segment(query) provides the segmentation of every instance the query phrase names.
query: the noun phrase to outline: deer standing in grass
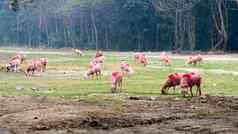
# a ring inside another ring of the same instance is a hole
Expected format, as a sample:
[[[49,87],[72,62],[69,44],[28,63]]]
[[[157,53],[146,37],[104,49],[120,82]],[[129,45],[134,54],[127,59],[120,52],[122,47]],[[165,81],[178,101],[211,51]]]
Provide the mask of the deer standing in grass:
[[[121,90],[122,88],[123,77],[123,73],[120,71],[113,71],[111,74],[111,89],[112,93],[116,92],[117,90]]]

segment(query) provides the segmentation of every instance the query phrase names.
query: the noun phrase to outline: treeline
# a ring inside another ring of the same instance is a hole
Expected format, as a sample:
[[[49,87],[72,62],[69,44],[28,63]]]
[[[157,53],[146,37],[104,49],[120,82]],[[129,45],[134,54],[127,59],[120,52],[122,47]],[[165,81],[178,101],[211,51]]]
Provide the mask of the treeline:
[[[19,4],[19,10],[15,11],[9,9],[9,0],[0,0],[0,45],[5,46],[47,47],[52,48],[73,47],[75,48],[90,49],[121,50],[145,51],[171,50],[179,51],[186,50],[200,50],[204,51],[215,50],[238,51],[238,31],[236,25],[238,21],[238,11],[232,10],[228,7],[237,8],[236,3],[228,0],[190,0],[190,3],[186,0],[95,0],[39,0],[24,4]]]

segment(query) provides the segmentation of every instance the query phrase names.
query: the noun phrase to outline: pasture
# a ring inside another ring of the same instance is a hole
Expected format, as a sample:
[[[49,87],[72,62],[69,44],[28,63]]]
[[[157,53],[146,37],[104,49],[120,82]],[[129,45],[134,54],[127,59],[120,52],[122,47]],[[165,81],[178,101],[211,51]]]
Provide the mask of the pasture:
[[[46,49],[24,49],[0,48],[0,64],[3,65],[7,63],[12,55],[18,52],[22,52],[27,56],[27,60],[38,58],[48,58],[49,62],[46,72],[41,73],[31,77],[27,77],[21,72],[17,73],[0,71],[0,100],[5,102],[1,104],[0,115],[0,127],[6,127],[15,132],[21,133],[25,132],[38,133],[67,133],[66,128],[73,129],[82,127],[87,133],[96,133],[96,129],[100,129],[101,133],[108,132],[108,129],[119,128],[121,129],[118,133],[127,133],[129,128],[132,127],[142,133],[146,130],[145,124],[150,126],[147,133],[157,133],[152,125],[159,124],[165,120],[169,122],[170,118],[178,119],[178,123],[173,126],[189,123],[191,127],[200,123],[200,128],[206,128],[206,123],[213,123],[226,117],[227,111],[231,106],[236,108],[237,99],[231,102],[228,96],[238,96],[238,55],[204,55],[204,59],[200,65],[196,66],[185,66],[188,55],[172,55],[172,66],[161,65],[157,60],[158,52],[146,52],[149,59],[149,64],[146,68],[135,62],[133,58],[133,52],[104,52],[105,57],[105,61],[102,65],[103,69],[103,74],[100,79],[84,79],[83,76],[89,65],[90,60],[94,56],[95,51],[84,51],[81,57],[76,55],[69,49],[54,50]],[[202,76],[202,93],[212,97],[205,104],[201,104],[198,97],[190,98],[183,98],[180,93],[179,86],[174,93],[171,88],[168,95],[161,95],[160,91],[160,87],[170,73],[181,72],[190,72],[192,71],[199,71]],[[112,70],[120,70],[120,61],[124,59],[128,60],[135,72],[132,76],[124,78],[122,92],[114,94],[110,93],[110,74]],[[238,123],[229,118],[226,122],[218,122],[217,124],[224,127],[230,132],[237,132],[237,128],[227,127],[231,124],[234,125]],[[226,98],[222,100],[223,107],[214,107],[222,98]],[[174,129],[173,132],[186,132],[186,130],[180,130]],[[236,116],[237,112],[232,111],[230,117]],[[17,124],[23,129],[17,129],[12,126]],[[138,112],[138,117],[132,116],[134,112]],[[207,119],[214,111],[218,113]],[[101,113],[100,117],[96,117],[95,112]],[[150,115],[139,115],[146,111]],[[65,120],[61,119],[60,114],[63,114]],[[12,118],[12,122],[7,122],[8,118]],[[163,126],[169,130],[171,126]],[[214,127],[211,129],[210,131],[218,130]],[[84,115],[86,119],[77,116]],[[177,113],[181,113],[186,115],[177,115]],[[110,130],[113,134],[118,132]],[[25,64],[20,67],[25,69]],[[192,119],[198,122],[188,121]],[[75,129],[71,133],[77,133]],[[30,125],[21,125],[19,124],[32,124]],[[226,96],[221,98],[216,96]],[[165,116],[163,115],[168,115],[168,120]],[[88,126],[93,129],[88,130]],[[152,115],[156,113],[160,115]],[[141,127],[137,128],[139,124]]]
[[[120,61],[124,59],[128,60],[130,65],[132,66],[135,71],[134,76],[126,77],[124,81],[122,93],[125,93],[133,95],[145,95],[160,96],[160,87],[170,73],[181,72],[189,72],[196,70],[200,72],[203,78],[202,89],[203,93],[213,95],[226,95],[230,96],[234,95],[238,95],[238,59],[236,59],[237,55],[216,56],[212,55],[211,56],[207,55],[201,65],[195,66],[185,66],[185,62],[187,57],[186,55],[182,56],[174,55],[172,61],[172,65],[170,66],[161,65],[157,59],[158,53],[146,53],[149,59],[149,66],[144,67],[134,61],[132,52],[105,52],[106,61],[103,65],[103,75],[100,80],[90,79],[85,80],[83,76],[89,65],[90,61],[94,55],[94,51],[85,51],[82,57],[76,55],[69,50],[58,50],[60,51],[52,50],[43,50],[39,51],[26,49],[27,50],[21,50],[7,49],[1,48],[0,55],[1,59],[0,64],[5,65],[13,54],[14,55],[17,51],[21,51],[27,56],[27,60],[35,59],[44,57],[49,59],[49,64],[45,73],[38,74],[32,77],[27,77],[20,73],[14,73],[0,72],[0,81],[1,85],[0,90],[0,95],[14,95],[45,96],[60,97],[70,99],[77,99],[83,96],[91,94],[106,94],[110,93],[110,72],[113,70],[120,70]],[[19,86],[25,89],[19,92],[15,89]],[[180,96],[178,87],[174,95],[176,96]],[[37,92],[32,91],[35,88],[40,90]],[[41,90],[39,89],[46,89],[47,91]],[[24,68],[24,64],[20,67]]]

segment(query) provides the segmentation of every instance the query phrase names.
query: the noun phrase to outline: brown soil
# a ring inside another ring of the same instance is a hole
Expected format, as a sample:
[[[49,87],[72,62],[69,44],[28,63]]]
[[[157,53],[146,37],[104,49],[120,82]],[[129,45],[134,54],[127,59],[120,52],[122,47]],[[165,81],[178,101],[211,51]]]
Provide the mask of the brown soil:
[[[157,134],[161,133],[180,134],[204,134],[208,133],[211,134],[238,133],[238,97],[214,97],[208,96],[201,98],[195,98],[188,100],[165,96],[156,98],[146,97],[129,97],[120,103],[102,102],[95,104],[90,104],[83,101],[70,101],[41,97],[0,97],[0,134],[95,134],[102,134],[106,133],[115,134]]]

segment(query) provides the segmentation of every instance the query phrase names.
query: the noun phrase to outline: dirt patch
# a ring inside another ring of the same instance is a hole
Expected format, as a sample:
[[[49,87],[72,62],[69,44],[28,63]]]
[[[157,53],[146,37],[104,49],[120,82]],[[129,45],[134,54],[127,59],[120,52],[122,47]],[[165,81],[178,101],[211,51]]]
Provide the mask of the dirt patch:
[[[89,104],[83,101],[68,101],[57,99],[51,99],[44,97],[0,97],[0,127],[5,133],[30,134],[70,133],[105,133],[119,134],[136,133],[147,134],[158,133],[228,133],[238,133],[238,98],[234,97],[213,97],[209,96],[201,99],[199,98],[193,98],[192,100],[188,100],[170,97],[133,97],[125,97],[126,100],[117,105],[109,102],[105,102],[94,104]]]

